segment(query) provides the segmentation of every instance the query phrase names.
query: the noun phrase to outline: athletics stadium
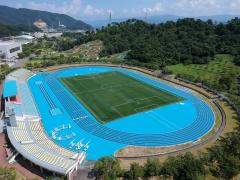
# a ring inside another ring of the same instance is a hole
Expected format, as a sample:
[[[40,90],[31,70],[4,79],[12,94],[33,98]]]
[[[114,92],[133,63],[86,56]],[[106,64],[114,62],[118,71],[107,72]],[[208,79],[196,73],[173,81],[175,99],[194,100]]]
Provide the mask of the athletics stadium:
[[[176,86],[138,71],[118,67],[96,66],[81,66],[60,69],[50,72],[34,72],[29,70],[23,69],[16,70],[7,76],[3,86],[3,95],[5,99],[5,116],[10,120],[7,129],[8,136],[11,143],[19,154],[41,168],[46,169],[59,174],[67,175],[84,166],[84,163],[97,160],[102,157],[109,156],[114,156],[117,151],[122,148],[131,146],[136,147],[167,147],[197,142],[206,135],[213,129],[215,122],[215,115],[210,105],[201,98],[195,95],[191,89],[184,88],[180,86]]]

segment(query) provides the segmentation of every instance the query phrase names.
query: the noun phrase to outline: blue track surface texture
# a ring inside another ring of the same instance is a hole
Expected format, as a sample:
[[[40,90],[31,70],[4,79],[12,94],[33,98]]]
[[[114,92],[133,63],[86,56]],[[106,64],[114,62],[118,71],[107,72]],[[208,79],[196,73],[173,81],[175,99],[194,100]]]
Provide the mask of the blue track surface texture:
[[[60,70],[53,73],[40,73],[30,78],[28,82],[42,120],[43,125],[50,138],[52,138],[52,132],[58,127],[69,124],[71,128],[65,129],[57,134],[62,137],[74,134],[71,138],[53,139],[55,142],[61,146],[74,151],[87,151],[87,160],[95,160],[105,156],[111,156],[117,150],[128,145],[139,146],[170,146],[198,140],[213,128],[214,122],[214,114],[211,108],[203,101],[189,92],[175,88],[161,82],[149,78],[139,73],[126,70],[120,68],[100,67],[96,66],[92,67],[85,66]],[[110,71],[119,71],[139,80],[182,97],[185,99],[183,102],[172,104],[126,117],[104,124],[99,123],[94,117],[61,83],[57,78],[72,76],[105,72]],[[89,149],[84,149],[80,144],[89,144]]]

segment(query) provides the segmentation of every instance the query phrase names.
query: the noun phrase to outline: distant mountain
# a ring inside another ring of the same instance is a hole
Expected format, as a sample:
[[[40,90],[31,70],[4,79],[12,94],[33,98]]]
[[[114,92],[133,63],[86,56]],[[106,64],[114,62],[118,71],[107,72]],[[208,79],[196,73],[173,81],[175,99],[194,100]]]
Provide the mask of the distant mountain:
[[[160,15],[158,16],[151,16],[144,19],[142,20],[146,20],[148,23],[152,23],[156,24],[168,21],[177,21],[178,19],[185,18],[183,17],[172,15]]]
[[[230,20],[235,18],[236,17],[240,18],[240,15],[216,15],[212,16],[202,16],[198,17],[199,19],[204,20],[212,19],[213,21],[222,22],[224,23]]]
[[[186,16],[182,16],[166,15],[161,15],[159,16],[154,16],[148,17],[147,22],[152,23],[160,23],[168,21],[177,21],[178,19],[187,18],[202,19],[200,20],[206,21],[210,19],[215,22],[221,22],[225,23],[230,20],[236,17],[240,17],[240,15],[222,15],[206,16],[192,17]]]
[[[106,20],[100,20],[88,21],[87,23],[91,25],[92,27],[97,28],[101,28],[103,26],[107,26],[109,24],[109,20],[105,19]],[[129,19],[130,18],[121,18],[117,19],[112,19],[111,22],[117,22],[118,23],[123,22]]]
[[[0,5],[0,24],[11,25],[18,25],[33,26],[34,22],[40,19],[47,23],[48,25],[49,26],[54,28],[58,27],[59,23],[59,22],[64,25],[65,25],[67,29],[82,29],[87,30],[92,29],[92,27],[84,22],[80,20],[77,20],[69,16],[64,14],[54,13],[44,11],[34,10],[22,8],[18,9]]]
[[[147,17],[147,19],[143,17],[136,17],[136,19],[143,20],[149,23],[153,23],[155,24],[162,23],[168,21],[176,21],[179,19],[185,18],[189,18],[200,19],[205,21],[209,19],[210,19],[217,22],[222,22],[224,23],[236,17],[240,17],[240,15],[223,15],[205,16],[193,17],[169,15],[156,15],[158,16],[153,16]],[[109,20],[98,20],[94,21],[89,21],[88,23],[92,25],[95,28],[99,28],[103,26],[105,26],[109,24]],[[130,18],[120,18],[118,19],[113,19],[112,22],[117,22],[117,23],[125,21]]]

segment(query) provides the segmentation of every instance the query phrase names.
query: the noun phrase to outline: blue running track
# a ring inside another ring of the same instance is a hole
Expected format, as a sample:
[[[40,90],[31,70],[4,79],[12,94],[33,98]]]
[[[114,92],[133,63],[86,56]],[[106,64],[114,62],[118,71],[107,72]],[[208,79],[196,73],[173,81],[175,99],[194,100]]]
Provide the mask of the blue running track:
[[[42,121],[48,135],[51,137],[51,133],[54,128],[62,124],[72,124],[72,129],[77,135],[74,140],[78,141],[82,139],[91,142],[88,154],[88,159],[94,160],[107,155],[113,155],[116,150],[128,145],[139,146],[168,146],[180,144],[198,140],[212,129],[214,122],[214,114],[211,108],[203,101],[189,92],[177,89],[161,82],[154,80],[139,73],[126,70],[120,68],[100,67],[97,66],[93,67],[84,67],[70,68],[57,71],[53,73],[40,73],[30,78],[28,83],[42,119]],[[185,101],[151,110],[146,112],[140,113],[105,124],[99,123],[94,117],[61,83],[58,78],[62,77],[105,72],[108,71],[119,71],[139,80],[147,83],[182,97],[186,100]],[[60,145],[66,148],[71,149],[69,145],[70,141],[66,142],[54,140]],[[51,114],[51,109],[58,109],[62,112],[55,115]]]

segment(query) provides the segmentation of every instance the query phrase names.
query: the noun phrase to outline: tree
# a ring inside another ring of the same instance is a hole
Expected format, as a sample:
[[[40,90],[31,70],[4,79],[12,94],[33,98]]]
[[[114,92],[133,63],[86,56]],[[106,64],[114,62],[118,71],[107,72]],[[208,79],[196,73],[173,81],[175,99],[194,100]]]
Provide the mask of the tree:
[[[167,168],[165,168],[164,172],[169,175],[174,177],[173,178],[173,179],[180,180],[192,180],[203,179],[201,178],[205,175],[205,171],[203,163],[199,159],[194,157],[191,153],[187,153],[184,155],[180,155],[174,158],[171,158],[166,161],[163,165],[163,169],[166,165]]]
[[[121,173],[120,163],[118,159],[113,157],[106,157],[99,159],[95,164],[94,171],[95,169],[96,175],[99,179],[100,177],[104,179],[105,180],[112,180],[117,179],[117,178]]]
[[[168,157],[166,161],[164,162],[160,171],[160,174],[166,177],[167,177],[171,176],[172,178],[176,173],[177,175],[178,171],[177,167],[175,163],[176,163],[176,161],[175,157]]]
[[[126,172],[125,178],[126,178],[130,180],[136,180],[140,178],[141,176],[142,178],[144,174],[143,171],[143,167],[142,167],[137,163],[135,162],[131,164],[130,167],[129,171]]]
[[[12,69],[8,66],[10,65],[4,64],[2,65],[0,65],[0,83],[1,83],[3,79],[4,81],[5,75],[6,75],[10,72],[11,72]]]
[[[207,159],[207,163],[206,163],[210,168],[210,170],[215,176],[227,179],[231,179],[235,176],[239,174],[240,168],[240,137],[240,133],[238,131],[227,134],[227,136],[223,138],[213,147],[208,149],[208,153],[206,155]]]
[[[240,66],[240,55],[236,56],[234,59],[234,63],[239,66]]]
[[[144,171],[145,177],[159,176],[160,170],[160,166],[161,168],[159,160],[155,158],[156,159],[148,159],[145,165],[144,166]]]
[[[225,75],[221,77],[220,78],[218,83],[221,88],[225,90],[231,89],[231,86],[234,78],[230,75]]]
[[[233,177],[238,175],[240,170],[240,159],[233,155],[225,155],[222,160],[224,161],[220,162],[220,172],[221,176],[227,179],[232,179]]]
[[[16,172],[14,168],[0,168],[0,179],[5,180],[15,180],[16,178]]]

